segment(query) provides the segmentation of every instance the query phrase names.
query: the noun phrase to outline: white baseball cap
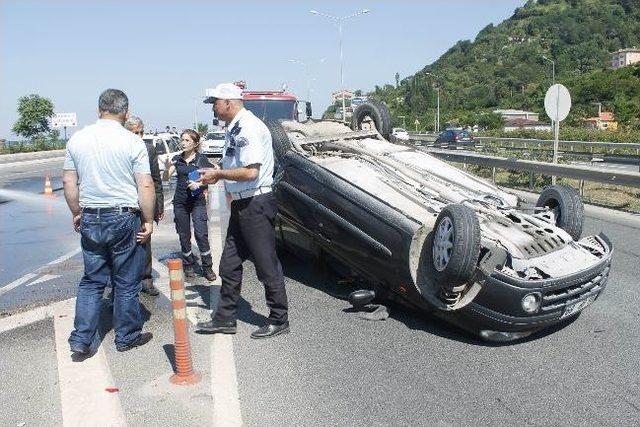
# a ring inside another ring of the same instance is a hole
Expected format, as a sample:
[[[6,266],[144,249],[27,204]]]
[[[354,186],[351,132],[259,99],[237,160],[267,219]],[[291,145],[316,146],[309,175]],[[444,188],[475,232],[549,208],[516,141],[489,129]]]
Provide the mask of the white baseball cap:
[[[232,83],[220,83],[215,88],[206,90],[206,98],[203,103],[214,103],[216,99],[225,99],[229,100],[236,99],[242,99],[242,89],[234,84]]]

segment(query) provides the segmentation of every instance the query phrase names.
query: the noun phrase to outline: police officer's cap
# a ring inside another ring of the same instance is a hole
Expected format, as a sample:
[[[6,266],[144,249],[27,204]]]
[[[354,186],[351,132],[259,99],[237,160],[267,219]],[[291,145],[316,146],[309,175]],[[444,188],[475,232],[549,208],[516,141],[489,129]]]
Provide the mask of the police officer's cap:
[[[222,99],[231,100],[235,99],[242,100],[242,89],[234,84],[232,83],[222,83],[211,89],[207,89],[206,94],[206,98],[203,103],[209,103],[213,104],[216,99]]]

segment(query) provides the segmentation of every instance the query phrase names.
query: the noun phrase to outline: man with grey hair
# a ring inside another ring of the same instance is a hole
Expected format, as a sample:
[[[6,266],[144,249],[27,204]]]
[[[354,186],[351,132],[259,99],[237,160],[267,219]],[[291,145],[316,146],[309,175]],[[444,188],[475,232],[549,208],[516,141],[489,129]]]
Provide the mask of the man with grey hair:
[[[155,193],[155,200],[154,219],[158,224],[164,216],[164,199],[162,185],[157,153],[151,138],[147,140],[143,139],[148,154],[150,166],[150,170],[154,185]],[[151,237],[144,243],[146,257],[142,280],[142,292],[152,296],[159,296],[159,291],[153,286],[152,269]],[[126,129],[142,138],[144,134],[144,123],[138,116],[130,116],[125,123]]]
[[[107,282],[111,280],[114,290],[113,324],[115,331],[115,342],[117,351],[126,351],[145,344],[152,339],[152,333],[142,333],[142,318],[138,294],[144,261],[144,245],[153,231],[154,192],[147,151],[141,138],[129,132],[122,126],[128,116],[128,99],[124,92],[116,89],[107,89],[100,95],[98,104],[99,120],[75,133],[67,144],[63,173],[64,196],[72,214],[73,228],[80,233],[84,264],[84,274],[78,286],[73,330],[69,338],[70,350],[75,356],[88,356],[97,334],[102,296]]]

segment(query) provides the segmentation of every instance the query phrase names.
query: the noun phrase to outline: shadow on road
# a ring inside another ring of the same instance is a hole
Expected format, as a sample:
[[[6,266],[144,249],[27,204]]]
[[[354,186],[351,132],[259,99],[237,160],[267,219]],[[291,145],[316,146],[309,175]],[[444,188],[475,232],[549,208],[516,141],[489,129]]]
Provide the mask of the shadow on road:
[[[374,302],[387,305],[390,313],[389,317],[402,323],[412,330],[421,331],[441,337],[477,346],[494,347],[523,344],[543,338],[562,329],[574,321],[577,316],[565,322],[532,334],[526,338],[513,342],[487,342],[434,315],[388,299],[383,299],[376,296]],[[355,311],[346,301],[350,292],[354,290],[368,288],[373,290],[373,285],[342,276],[325,263],[315,262],[309,262],[306,258],[301,263],[301,258],[279,247],[278,255],[282,264],[285,277],[292,279],[302,284],[319,290],[331,296],[345,301],[345,313],[350,314]]]

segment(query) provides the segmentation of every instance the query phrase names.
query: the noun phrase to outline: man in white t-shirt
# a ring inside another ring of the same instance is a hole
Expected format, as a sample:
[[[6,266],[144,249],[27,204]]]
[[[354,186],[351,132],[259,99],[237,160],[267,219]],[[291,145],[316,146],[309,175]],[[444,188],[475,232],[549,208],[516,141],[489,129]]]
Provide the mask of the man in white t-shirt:
[[[110,279],[114,289],[113,323],[115,332],[115,343],[118,351],[124,351],[146,344],[152,337],[152,333],[142,333],[142,317],[138,296],[145,258],[144,243],[152,234],[155,196],[146,147],[140,137],[128,131],[122,126],[128,115],[128,98],[121,90],[107,89],[100,96],[98,105],[99,115],[97,122],[75,133],[67,144],[63,175],[64,195],[72,215],[74,229],[81,234],[81,241],[85,271],[78,287],[74,325],[69,341],[71,352],[77,355],[89,355],[91,345],[96,337],[100,313],[101,301],[105,286]]]

